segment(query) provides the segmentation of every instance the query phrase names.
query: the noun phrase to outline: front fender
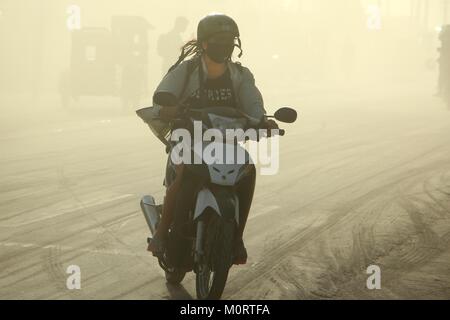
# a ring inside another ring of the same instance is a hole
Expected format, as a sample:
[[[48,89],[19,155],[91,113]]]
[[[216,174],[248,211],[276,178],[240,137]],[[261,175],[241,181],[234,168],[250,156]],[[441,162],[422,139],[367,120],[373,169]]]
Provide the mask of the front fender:
[[[194,213],[194,221],[201,217],[204,212],[209,208],[216,212],[220,216],[224,218],[234,218],[239,225],[239,199],[237,195],[232,191],[226,188],[218,188],[213,193],[209,188],[204,188],[198,193]]]

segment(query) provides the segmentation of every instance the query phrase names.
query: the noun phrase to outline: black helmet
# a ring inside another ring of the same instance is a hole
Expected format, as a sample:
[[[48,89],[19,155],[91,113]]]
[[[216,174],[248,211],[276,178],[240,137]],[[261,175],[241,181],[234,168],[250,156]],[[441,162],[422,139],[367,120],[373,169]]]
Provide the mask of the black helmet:
[[[215,35],[223,33],[228,33],[229,35],[225,35],[226,42],[230,39],[229,34],[233,37],[233,41],[237,39],[237,45],[235,42],[234,47],[238,47],[240,51],[238,57],[241,58],[243,54],[242,43],[240,37],[239,29],[235,21],[230,17],[224,14],[213,13],[203,18],[199,23],[197,33],[197,40],[193,40],[189,42],[182,48],[182,52],[177,62],[170,68],[169,72],[176,68],[183,60],[192,55],[196,55],[193,57],[199,57],[202,53],[202,42],[208,40]]]
[[[212,36],[216,34],[225,32],[227,33],[231,33],[234,37],[239,38],[239,29],[235,21],[230,17],[224,14],[210,14],[202,19],[199,23],[197,33],[197,41],[200,42],[208,40]]]

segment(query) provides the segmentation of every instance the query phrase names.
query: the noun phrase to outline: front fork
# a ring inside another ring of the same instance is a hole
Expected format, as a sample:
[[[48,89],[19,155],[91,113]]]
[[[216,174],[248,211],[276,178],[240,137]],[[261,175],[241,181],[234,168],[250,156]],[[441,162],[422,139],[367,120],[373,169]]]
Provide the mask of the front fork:
[[[194,268],[196,272],[199,271],[197,270],[198,266],[202,265],[204,256],[204,246],[205,224],[206,226],[205,221],[202,219],[197,222],[196,231],[196,237],[194,255]]]

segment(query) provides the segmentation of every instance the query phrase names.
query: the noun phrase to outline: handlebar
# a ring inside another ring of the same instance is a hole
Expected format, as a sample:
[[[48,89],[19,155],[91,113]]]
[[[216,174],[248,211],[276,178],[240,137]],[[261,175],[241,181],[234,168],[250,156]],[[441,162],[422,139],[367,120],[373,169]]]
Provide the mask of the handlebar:
[[[200,116],[200,118],[203,118],[207,112],[205,109],[181,108],[176,116],[169,121],[176,126],[183,126],[186,120],[188,120],[189,116]],[[240,116],[247,119],[248,123],[247,129],[253,128],[257,130],[260,129],[264,129],[262,120],[254,118],[237,109],[228,109],[223,116],[227,116],[231,117],[239,115]],[[279,129],[278,136],[285,136],[286,132],[284,129]],[[269,118],[265,117],[266,121]],[[216,109],[215,107],[211,109]]]

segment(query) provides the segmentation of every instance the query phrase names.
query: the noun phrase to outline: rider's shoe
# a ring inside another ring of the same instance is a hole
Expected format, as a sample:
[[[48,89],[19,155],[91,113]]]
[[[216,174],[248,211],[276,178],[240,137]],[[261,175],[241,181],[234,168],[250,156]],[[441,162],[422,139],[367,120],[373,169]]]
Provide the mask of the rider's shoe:
[[[163,255],[165,250],[165,241],[164,241],[158,237],[153,237],[155,238],[148,238],[148,246],[147,251],[151,252],[155,257],[159,257]]]
[[[245,265],[247,262],[248,254],[247,256],[247,251],[246,249],[242,238],[241,238],[237,240],[234,253],[234,259],[233,264],[238,265]]]

